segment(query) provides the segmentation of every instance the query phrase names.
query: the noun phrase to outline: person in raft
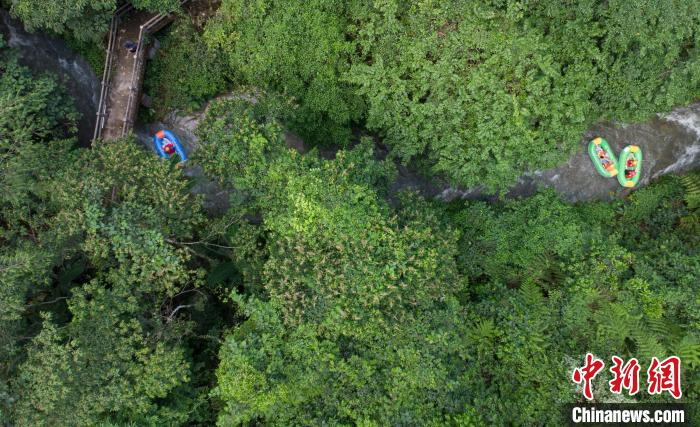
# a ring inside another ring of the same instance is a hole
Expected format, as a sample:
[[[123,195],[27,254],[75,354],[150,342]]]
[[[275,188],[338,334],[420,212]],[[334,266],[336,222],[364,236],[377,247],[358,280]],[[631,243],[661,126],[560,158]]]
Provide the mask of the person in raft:
[[[170,156],[171,155],[176,152],[175,151],[175,147],[173,143],[169,140],[166,138],[163,139],[164,143],[162,147],[164,152]]]
[[[599,154],[598,152],[599,156],[602,166],[607,170],[608,170],[612,168],[612,164],[607,154],[604,150],[600,149]]]
[[[637,164],[636,159],[632,156],[631,156],[627,159],[626,163],[625,178],[629,179],[633,178],[636,174],[636,170],[635,169]]]
[[[602,164],[605,169],[609,169],[612,167],[612,163],[610,162],[609,157],[605,151],[600,146],[596,145],[596,150],[600,159],[601,164]]]

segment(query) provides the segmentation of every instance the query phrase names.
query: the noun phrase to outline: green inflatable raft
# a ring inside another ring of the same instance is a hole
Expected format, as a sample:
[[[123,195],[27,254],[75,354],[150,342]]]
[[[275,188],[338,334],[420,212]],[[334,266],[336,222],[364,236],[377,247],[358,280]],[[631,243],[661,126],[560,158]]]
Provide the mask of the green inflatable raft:
[[[618,168],[620,172],[617,177],[620,184],[624,187],[632,187],[636,186],[640,179],[641,175],[641,170],[643,158],[641,149],[635,145],[629,145],[623,149],[620,155]]]
[[[604,177],[609,178],[616,176],[618,173],[617,166],[618,168],[618,162],[611,148],[606,140],[600,137],[597,137],[590,142],[588,150],[590,158],[598,172]]]

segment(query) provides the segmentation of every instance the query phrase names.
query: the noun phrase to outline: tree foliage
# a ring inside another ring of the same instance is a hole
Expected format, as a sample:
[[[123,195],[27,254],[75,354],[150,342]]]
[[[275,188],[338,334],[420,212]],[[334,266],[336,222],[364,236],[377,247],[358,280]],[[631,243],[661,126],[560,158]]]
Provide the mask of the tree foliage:
[[[206,47],[201,36],[190,22],[183,18],[172,25],[164,37],[160,37],[161,45],[158,55],[147,68],[144,83],[144,92],[153,97],[154,108],[159,115],[163,115],[175,109],[186,110],[194,110],[200,108],[205,101],[223,91],[227,86],[226,70],[219,54],[215,51]]]
[[[59,139],[75,129],[78,116],[68,101],[66,94],[60,87],[55,79],[48,75],[32,76],[25,67],[19,65],[16,53],[7,48],[4,41],[0,37],[0,116],[0,153],[6,153],[23,143],[39,142],[50,138]]]
[[[367,137],[325,159],[313,148],[303,155],[285,145],[284,126],[290,124],[331,143],[344,144],[340,135],[357,119],[383,135],[397,157],[429,161],[436,173],[447,173],[461,183],[505,184],[524,168],[546,165],[571,148],[584,124],[599,117],[630,117],[690,99],[695,88],[696,5],[665,2],[610,2],[374,2],[314,3],[315,8],[283,2],[226,1],[203,37],[226,55],[220,67],[268,90],[242,91],[210,104],[197,130],[201,143],[183,169],[140,148],[130,138],[75,148],[75,112],[57,81],[19,66],[13,52],[0,45],[0,342],[0,418],[14,425],[354,425],[559,425],[565,422],[552,406],[581,399],[570,375],[588,351],[608,361],[613,354],[647,364],[651,357],[681,356],[683,402],[697,401],[700,384],[700,260],[697,174],[665,177],[614,202],[565,203],[551,190],[523,199],[442,203],[413,194],[389,192],[397,172],[393,159],[380,157]],[[222,215],[206,215],[195,179],[217,181],[231,208]],[[218,83],[205,77],[187,88],[187,96],[209,96]],[[597,403],[621,399],[608,393],[606,371],[593,384]],[[666,402],[672,398],[639,393],[629,401]],[[66,11],[90,19],[87,4],[77,3]],[[624,103],[613,103],[613,94],[630,94]],[[185,31],[183,41],[200,37]],[[692,86],[681,92],[682,77]],[[685,29],[667,23],[676,18]]]
[[[86,0],[74,1],[70,0],[54,1],[49,2],[38,0],[11,0],[10,7],[12,14],[22,20],[27,30],[32,31],[44,29],[57,33],[69,32],[73,34],[79,39],[89,39],[99,37],[106,32],[109,22],[116,7],[116,0],[100,0],[96,1]]]
[[[532,425],[552,419],[551,402],[571,402],[579,396],[569,379],[571,370],[588,350],[602,356],[638,357],[645,364],[652,356],[683,355],[686,396],[695,397],[700,344],[694,308],[676,305],[683,300],[692,300],[699,274],[697,237],[676,231],[677,224],[687,215],[681,187],[674,177],[637,192],[626,203],[569,205],[550,192],[496,206],[478,202],[445,206],[427,203],[414,195],[404,195],[394,209],[359,179],[382,167],[373,159],[353,154],[367,146],[339,152],[335,160],[318,163],[313,154],[301,157],[285,148],[277,127],[238,100],[213,104],[199,131],[211,137],[198,160],[208,172],[244,192],[243,205],[262,213],[262,223],[228,238],[237,251],[234,262],[247,265],[242,292],[231,296],[247,319],[230,333],[221,349],[214,395],[224,403],[218,422],[223,425],[262,422],[275,425],[330,423],[426,424],[455,423]],[[602,379],[596,389],[600,399],[611,399]]]
[[[694,46],[700,30],[700,10],[696,4],[677,0],[651,1],[605,1],[563,2],[557,1],[407,2],[397,1],[328,3],[315,7],[283,1],[262,3],[246,0],[225,0],[216,18],[208,24],[205,38],[225,55],[233,74],[247,83],[289,93],[298,99],[300,107],[294,126],[317,141],[337,141],[338,130],[360,120],[370,130],[382,136],[394,155],[405,162],[421,160],[433,173],[465,186],[485,185],[491,189],[503,189],[525,171],[554,167],[579,147],[580,136],[589,124],[602,119],[638,120],[694,99],[698,95],[700,68]],[[328,119],[321,130],[317,117]]]
[[[15,384],[18,402],[15,411],[18,422],[29,424],[92,424],[109,419],[117,421],[184,422],[187,416],[172,410],[168,404],[158,403],[189,383],[193,371],[181,340],[191,329],[176,316],[171,302],[179,293],[201,285],[201,274],[190,266],[191,253],[169,242],[193,239],[195,226],[202,226],[198,206],[189,202],[188,185],[168,164],[143,155],[125,140],[81,152],[70,170],[63,171],[54,181],[48,204],[59,207],[51,221],[51,230],[38,234],[38,249],[57,250],[43,272],[48,289],[31,289],[32,300],[48,292],[64,294],[67,312],[57,308],[63,319],[56,323],[51,316],[43,316],[40,331],[26,347],[26,359],[19,367]],[[168,182],[169,192],[163,192],[161,182]],[[55,279],[51,267],[61,270]]]
[[[224,56],[233,76],[242,82],[271,89],[299,99],[300,108],[292,122],[295,129],[304,137],[310,140],[333,143],[348,138],[347,127],[351,121],[359,119],[362,112],[362,103],[357,94],[341,81],[355,55],[353,45],[346,41],[345,29],[350,19],[344,12],[347,8],[346,2],[338,1],[316,0],[304,3],[293,3],[285,1],[260,2],[245,0],[223,1],[216,17],[207,24],[205,38],[210,46],[217,47]]]
[[[189,193],[190,183],[175,166],[146,155],[129,140],[98,144],[91,149],[75,149],[73,137],[75,112],[53,79],[31,75],[5,51],[0,84],[0,107],[9,112],[2,116],[0,179],[3,189],[0,199],[0,299],[1,411],[3,420],[10,419],[18,425],[93,425],[106,422],[163,424],[207,420],[195,407],[206,402],[206,392],[198,388],[210,378],[200,375],[188,343],[199,330],[186,320],[189,312],[193,316],[210,297],[200,290],[205,272],[192,259],[198,253],[184,244],[196,238],[204,223],[200,200]]]
[[[371,149],[365,144],[328,162],[302,158],[285,148],[275,126],[255,124],[253,113],[241,114],[240,101],[227,101],[210,107],[211,121],[204,121],[203,135],[212,136],[201,161],[206,170],[240,186],[264,213],[264,221],[257,233],[267,241],[255,280],[262,280],[262,295],[235,297],[248,319],[227,340],[222,349],[216,394],[226,405],[218,421],[222,424],[239,424],[261,419],[279,425],[331,422],[353,423],[373,420],[385,424],[439,422],[441,415],[432,408],[438,403],[464,409],[456,382],[462,370],[449,364],[451,359],[460,357],[458,344],[463,309],[452,295],[466,287],[466,280],[457,274],[455,262],[456,233],[440,224],[423,202],[414,199],[408,212],[392,219],[387,206],[368,185],[357,181],[360,176],[382,165],[362,165],[358,151]],[[227,129],[228,144],[221,144],[222,129]],[[221,112],[228,107],[230,112],[221,121]]]
[[[43,29],[60,34],[67,33],[79,40],[90,40],[99,41],[106,32],[113,14],[117,7],[117,0],[60,0],[54,1],[32,0],[8,0],[12,14],[22,20],[27,30],[32,31]],[[136,0],[131,3],[137,8],[157,12],[170,12],[180,8],[180,0]]]

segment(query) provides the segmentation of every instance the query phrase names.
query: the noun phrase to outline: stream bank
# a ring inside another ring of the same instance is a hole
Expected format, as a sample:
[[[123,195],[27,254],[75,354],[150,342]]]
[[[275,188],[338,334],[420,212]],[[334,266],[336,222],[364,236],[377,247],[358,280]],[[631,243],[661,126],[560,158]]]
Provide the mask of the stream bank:
[[[96,112],[101,83],[86,60],[69,48],[65,41],[42,32],[28,33],[20,22],[12,18],[6,10],[0,9],[0,33],[9,46],[20,51],[20,63],[38,73],[47,72],[57,76],[73,99],[77,110],[81,116],[78,123],[78,139],[82,146],[89,146],[93,136],[96,118]]]
[[[565,163],[552,169],[531,172],[523,175],[507,192],[506,197],[513,198],[532,196],[540,188],[554,188],[566,201],[575,202],[595,200],[608,200],[624,197],[635,190],[621,187],[616,179],[606,179],[599,175],[593,167],[586,151],[588,141],[597,136],[605,137],[617,154],[627,145],[632,144],[640,146],[644,154],[643,175],[637,188],[647,185],[654,179],[669,173],[679,173],[700,168],[700,102],[686,107],[680,107],[667,114],[658,114],[646,122],[632,124],[609,122],[599,123],[592,127],[582,136],[580,151]],[[445,182],[430,179],[398,163],[398,176],[391,189],[392,194],[404,189],[414,189],[427,197],[447,201],[458,199],[490,199],[495,197],[481,188],[466,189],[452,186]],[[179,136],[188,150],[196,149],[200,142],[194,133],[204,111],[191,114],[179,114],[173,111],[161,122],[138,125],[136,129],[137,140],[152,150],[151,135],[161,128],[171,129]],[[287,146],[303,152],[305,148],[302,139],[288,131],[285,135]],[[333,157],[333,152],[324,152],[324,157]]]

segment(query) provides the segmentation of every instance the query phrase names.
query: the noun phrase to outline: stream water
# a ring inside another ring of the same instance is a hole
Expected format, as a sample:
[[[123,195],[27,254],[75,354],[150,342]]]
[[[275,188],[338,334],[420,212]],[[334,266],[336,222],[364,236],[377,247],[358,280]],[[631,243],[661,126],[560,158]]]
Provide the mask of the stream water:
[[[668,173],[689,171],[700,167],[700,102],[686,107],[680,107],[667,114],[660,114],[643,123],[630,124],[605,122],[595,125],[582,136],[580,152],[558,167],[553,169],[530,172],[522,176],[508,191],[507,197],[528,197],[542,187],[551,187],[561,194],[563,198],[572,202],[591,200],[608,200],[626,195],[635,190],[621,187],[616,179],[606,179],[598,174],[591,163],[586,150],[588,141],[596,136],[604,136],[617,154],[627,145],[632,144],[640,146],[644,154],[642,177],[637,188],[646,185],[652,180]],[[392,193],[408,188],[416,189],[427,197],[449,201],[457,198],[470,199],[489,199],[493,197],[480,188],[465,189],[453,187],[445,183],[429,179],[406,167],[398,165],[399,174],[393,185]],[[137,137],[144,145],[151,146],[150,135],[162,127],[169,128],[178,134],[189,151],[196,148],[199,142],[193,133],[203,113],[186,115],[171,113],[163,122],[140,125],[137,129]],[[288,132],[286,138],[289,147],[304,151],[303,141]],[[328,151],[324,156],[332,157],[333,153]]]
[[[20,51],[20,62],[36,72],[47,72],[57,75],[75,102],[76,108],[81,115],[78,128],[78,138],[83,146],[89,145],[93,135],[96,111],[100,89],[100,80],[83,58],[70,49],[62,39],[48,35],[42,32],[30,33],[26,32],[20,22],[11,18],[7,11],[0,9],[0,33],[8,45]]]
[[[522,177],[510,192],[511,196],[525,196],[531,194],[540,185],[554,188],[569,201],[581,201],[595,199],[609,199],[626,195],[632,190],[621,187],[615,179],[606,179],[599,175],[593,167],[587,153],[587,145],[589,140],[597,136],[606,138],[615,152],[620,153],[625,146],[632,144],[640,146],[644,156],[642,176],[639,186],[647,185],[650,181],[665,174],[695,169],[700,166],[700,102],[686,107],[678,108],[667,114],[660,114],[643,123],[632,124],[618,123],[601,123],[594,126],[585,134],[581,144],[581,150],[566,163],[556,168],[543,171],[537,171]]]
[[[644,155],[642,177],[638,186],[645,186],[652,180],[668,173],[689,171],[700,167],[700,102],[686,107],[680,107],[667,114],[659,114],[645,122],[633,124],[604,122],[596,125],[583,135],[579,153],[570,158],[568,162],[552,169],[533,172],[523,175],[508,193],[509,197],[531,196],[540,186],[553,188],[569,201],[606,200],[626,195],[635,190],[621,187],[616,179],[606,179],[599,175],[592,165],[587,153],[588,141],[597,136],[601,136],[608,140],[613,150],[618,154],[626,146],[632,144],[640,146]],[[463,189],[449,187],[440,189],[436,196],[446,200],[457,198],[482,198],[489,197],[480,189]]]

